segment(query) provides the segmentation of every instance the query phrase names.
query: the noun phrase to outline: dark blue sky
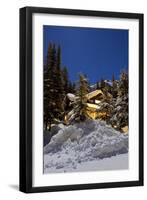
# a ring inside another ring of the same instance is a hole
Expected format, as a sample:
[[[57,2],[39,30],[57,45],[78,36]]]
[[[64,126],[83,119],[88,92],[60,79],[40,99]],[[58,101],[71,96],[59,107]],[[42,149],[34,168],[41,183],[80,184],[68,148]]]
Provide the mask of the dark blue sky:
[[[70,80],[73,81],[79,80],[78,79],[79,72],[87,75],[89,79],[90,83],[94,83],[102,78],[105,79],[111,79],[113,73],[116,79],[119,79],[119,74],[122,69],[128,69],[128,30],[109,29],[93,28],[70,27],[56,26],[44,26],[43,32],[44,42],[44,59],[46,55],[49,42],[55,42],[57,45],[60,44],[62,53],[62,66],[67,66],[69,73]]]

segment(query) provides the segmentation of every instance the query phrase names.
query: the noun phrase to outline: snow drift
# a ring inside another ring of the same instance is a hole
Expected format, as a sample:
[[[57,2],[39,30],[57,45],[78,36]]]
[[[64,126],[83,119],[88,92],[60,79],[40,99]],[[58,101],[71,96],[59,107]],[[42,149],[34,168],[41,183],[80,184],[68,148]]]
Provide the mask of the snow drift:
[[[124,135],[118,131],[117,131],[103,121],[93,120],[88,120],[85,122],[83,122],[72,125],[66,126],[59,124],[58,126],[60,129],[57,134],[52,137],[50,142],[44,147],[44,173],[51,172],[64,171],[72,171],[78,168],[80,171],[80,164],[83,172],[83,168],[89,170],[88,165],[83,167],[83,165],[90,162],[99,161],[104,158],[107,158],[121,154],[126,154],[128,151],[128,135]],[[120,163],[120,157],[119,160]],[[115,170],[115,165],[114,168]]]

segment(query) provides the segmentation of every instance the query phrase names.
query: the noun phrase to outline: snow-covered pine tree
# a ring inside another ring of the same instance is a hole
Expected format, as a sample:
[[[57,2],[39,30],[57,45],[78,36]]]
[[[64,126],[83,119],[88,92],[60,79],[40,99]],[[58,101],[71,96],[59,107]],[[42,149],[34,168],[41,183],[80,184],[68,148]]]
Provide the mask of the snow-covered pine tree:
[[[121,108],[121,110],[118,115],[119,123],[120,128],[121,128],[128,125],[128,76],[127,72],[123,71],[122,72],[120,76],[119,89],[119,97],[118,99],[120,100],[117,100],[117,103],[120,104]]]
[[[61,69],[61,50],[59,45],[56,51],[56,45],[51,43],[50,42],[47,53],[47,57],[45,66],[44,75],[44,129],[46,130],[51,128],[51,124],[62,119],[63,111],[63,99],[65,94],[63,86],[62,74]]]
[[[119,93],[119,95],[122,96],[128,94],[128,73],[126,71],[122,71],[120,75],[119,90],[120,95]]]
[[[66,66],[64,66],[62,70],[62,74],[63,86],[65,94],[65,95],[69,93],[73,93],[74,95],[75,91],[75,83],[72,83],[69,79],[68,70]]]
[[[62,74],[63,86],[65,94],[69,93],[69,84],[68,71],[66,66],[64,66],[62,70]]]
[[[80,73],[79,79],[77,92],[77,96],[80,98],[76,101],[77,111],[76,109],[77,115],[77,120],[84,120],[85,118],[85,110],[87,99],[86,94],[90,93],[89,92],[89,87],[90,89],[89,84],[87,78],[87,77],[81,74]]]
[[[51,128],[51,124],[54,118],[54,110],[55,106],[54,97],[54,83],[52,75],[54,74],[53,66],[55,65],[56,59],[56,53],[54,48],[53,47],[52,43],[49,43],[49,45],[47,53],[47,57],[45,65],[44,76],[44,129],[47,130],[49,126],[49,130]]]
[[[117,82],[116,82],[114,74],[112,76],[112,82],[111,93],[113,97],[113,98],[117,98],[118,92]]]
[[[100,82],[100,89],[103,89],[105,87],[105,83],[103,77]]]
[[[96,83],[96,89],[101,89],[100,84],[100,82],[98,80]]]
[[[76,122],[83,121],[85,118],[86,120],[85,113],[86,103],[87,101],[86,94],[89,93],[89,84],[86,77],[85,76],[81,74],[79,77],[79,81],[77,82],[76,87],[74,86],[74,90],[76,88],[76,94],[69,94],[71,93],[67,94],[73,97],[72,98],[74,97],[74,99],[70,105],[71,106],[66,106],[66,111],[65,109],[66,117],[66,124],[70,124],[76,121]],[[67,114],[66,112],[67,110]]]
[[[68,89],[68,93],[70,93],[75,94],[76,90],[75,89],[76,85],[75,87],[75,83],[73,83],[70,81],[69,80]]]
[[[72,93],[75,94],[76,92],[76,85],[73,81],[72,86]]]
[[[61,68],[61,51],[60,44],[57,49],[56,57],[56,61],[54,65],[54,71],[53,75],[54,85],[54,89],[55,101],[54,99],[56,106],[55,111],[56,109],[56,115],[55,117],[60,120],[62,119],[63,109],[63,99],[65,95],[63,83]]]
[[[113,105],[112,101],[113,103],[113,98],[109,90],[110,90],[110,88],[106,83],[102,90],[104,95],[104,96],[99,105],[100,107],[98,111],[101,112],[103,112],[108,113],[101,118],[104,120],[106,120],[107,123],[109,123],[109,121],[112,115],[113,109],[114,108]]]
[[[110,120],[111,125],[115,127],[119,130],[125,126],[128,126],[128,77],[127,73],[123,71],[120,76],[120,79],[118,83],[118,86],[116,86],[117,90],[118,90],[116,98],[113,98],[113,102],[112,100],[111,104],[113,107],[113,108]]]

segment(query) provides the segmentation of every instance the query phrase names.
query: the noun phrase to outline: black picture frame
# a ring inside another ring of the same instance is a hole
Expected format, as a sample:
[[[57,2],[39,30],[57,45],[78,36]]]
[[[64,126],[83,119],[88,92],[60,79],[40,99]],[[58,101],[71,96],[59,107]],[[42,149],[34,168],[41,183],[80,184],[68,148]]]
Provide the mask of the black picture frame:
[[[79,10],[65,9],[52,8],[30,7],[25,7],[20,9],[20,181],[20,185],[19,187],[20,191],[28,193],[41,192],[46,192],[76,190],[92,189],[105,188],[126,187],[135,186],[143,186],[143,14],[133,13],[108,12],[102,11]],[[32,17],[34,13],[59,14],[75,16],[74,15],[84,16],[107,17],[116,18],[135,19],[139,20],[139,79],[139,180],[133,181],[121,182],[95,183],[75,185],[66,185],[62,186],[54,185],[56,186],[36,187],[32,187],[32,176],[33,172],[32,165],[32,106],[32,45]]]

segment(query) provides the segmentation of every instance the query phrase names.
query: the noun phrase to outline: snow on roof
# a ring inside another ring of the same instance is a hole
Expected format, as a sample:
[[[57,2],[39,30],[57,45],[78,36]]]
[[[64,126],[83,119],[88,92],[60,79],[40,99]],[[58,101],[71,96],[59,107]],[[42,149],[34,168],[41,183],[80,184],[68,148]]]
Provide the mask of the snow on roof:
[[[67,96],[70,101],[75,101],[77,97],[73,94],[72,93],[68,93]]]
[[[95,85],[90,85],[90,88],[96,88],[97,86],[97,84],[93,84]]]
[[[104,80],[104,82],[111,86],[113,85],[112,82],[113,81],[108,80]]]
[[[108,81],[110,82],[106,82],[111,86],[114,84],[111,83],[113,82]]]

